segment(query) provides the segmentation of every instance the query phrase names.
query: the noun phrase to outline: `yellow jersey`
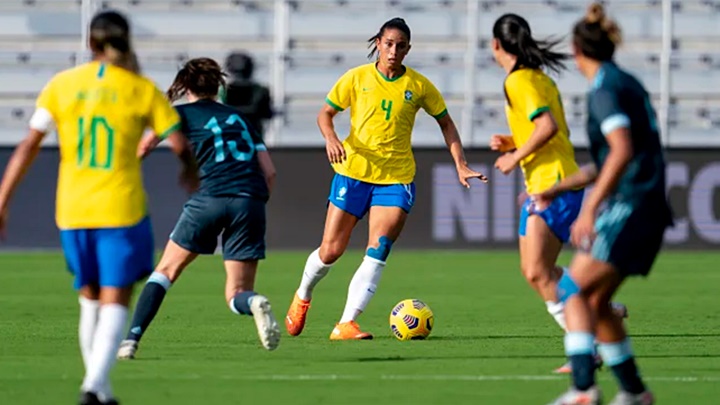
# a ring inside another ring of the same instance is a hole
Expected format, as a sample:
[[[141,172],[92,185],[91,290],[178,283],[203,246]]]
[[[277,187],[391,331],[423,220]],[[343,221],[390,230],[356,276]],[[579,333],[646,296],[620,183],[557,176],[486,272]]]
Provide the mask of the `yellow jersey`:
[[[425,77],[407,66],[406,71],[400,76],[389,79],[377,70],[375,63],[370,63],[349,70],[339,79],[327,96],[326,102],[338,111],[350,108],[350,131],[343,143],[347,157],[346,161],[332,165],[338,174],[358,180],[375,184],[408,184],[413,182],[416,169],[411,144],[411,137],[417,112],[421,108],[438,120],[448,113],[442,96],[435,86]]]
[[[524,174],[527,192],[532,194],[541,192],[549,188],[562,179],[579,170],[574,155],[574,150],[569,138],[569,132],[559,91],[552,79],[539,69],[532,69],[522,68],[509,74],[504,85],[507,98],[506,113],[509,126],[515,146],[519,148],[527,142],[535,128],[534,119],[541,114],[549,111],[557,123],[558,131],[550,140],[539,149],[522,160],[520,164]]]
[[[179,128],[179,116],[164,95],[150,80],[121,68],[97,62],[92,62],[58,73],[43,89],[37,101],[37,113],[48,115],[48,120],[57,127],[60,155],[60,163],[56,202],[56,221],[59,229],[81,229],[125,227],[135,225],[147,215],[146,196],[143,186],[140,159],[136,156],[138,144],[147,128],[166,136]]]

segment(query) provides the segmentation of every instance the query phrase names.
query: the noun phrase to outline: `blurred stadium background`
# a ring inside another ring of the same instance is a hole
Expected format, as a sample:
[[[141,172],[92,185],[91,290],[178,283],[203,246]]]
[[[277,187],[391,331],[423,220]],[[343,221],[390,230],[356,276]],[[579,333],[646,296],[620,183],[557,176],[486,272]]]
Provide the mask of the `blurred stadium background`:
[[[132,18],[136,46],[144,73],[166,89],[181,63],[192,57],[207,56],[223,61],[231,51],[246,51],[255,58],[255,78],[270,87],[275,115],[268,125],[266,139],[277,155],[281,181],[270,208],[269,242],[276,247],[311,247],[318,241],[307,234],[320,236],[325,196],[330,174],[322,153],[322,139],[316,128],[315,115],[331,85],[346,69],[366,62],[366,40],[390,17],[403,16],[413,31],[413,48],[406,63],[432,79],[444,95],[474,164],[490,172],[495,155],[485,150],[490,134],[507,132],[502,89],[503,72],[494,64],[488,46],[493,21],[504,12],[516,12],[528,18],[536,37],[567,36],[573,23],[582,16],[588,2],[575,0],[363,0],[2,0],[0,6],[0,163],[4,164],[12,147],[24,134],[36,95],[52,74],[86,60],[84,28],[95,11],[107,7],[123,10]],[[715,151],[720,144],[720,0],[616,0],[605,2],[612,17],[619,21],[626,40],[616,59],[640,77],[651,92],[662,123],[663,142],[668,148],[671,194],[681,224],[668,239],[679,247],[709,247],[720,243],[720,201],[713,192],[720,176],[720,162]],[[469,247],[481,242],[499,246],[514,246],[514,196],[520,184],[516,177],[493,176],[493,184],[463,194],[455,182],[438,128],[431,118],[420,112],[413,139],[418,152],[418,206],[404,242],[415,247]],[[22,248],[58,246],[52,216],[56,154],[52,137],[16,203],[9,245]],[[159,241],[164,240],[184,198],[167,173],[173,159],[161,153],[148,161],[148,182]],[[581,150],[585,143],[585,80],[572,68],[556,79],[562,91],[573,142]],[[346,133],[348,113],[339,115],[340,134]]]

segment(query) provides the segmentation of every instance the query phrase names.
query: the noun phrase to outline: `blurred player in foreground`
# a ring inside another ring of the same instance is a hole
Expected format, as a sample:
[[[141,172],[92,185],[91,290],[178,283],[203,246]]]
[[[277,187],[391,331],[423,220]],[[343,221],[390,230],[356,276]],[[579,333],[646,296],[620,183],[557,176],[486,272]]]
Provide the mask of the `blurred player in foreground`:
[[[578,171],[573,146],[570,140],[560,93],[553,80],[540,69],[545,68],[558,72],[566,68],[563,61],[570,56],[553,51],[558,42],[536,40],[532,36],[530,26],[524,18],[514,14],[505,14],[494,23],[492,46],[494,58],[507,74],[504,84],[504,92],[506,96],[506,114],[512,135],[495,135],[491,137],[490,148],[503,153],[494,164],[503,174],[510,174],[519,164],[523,170],[527,195],[538,194]],[[547,207],[540,207],[529,197],[525,198],[520,212],[519,231],[519,243],[522,272],[529,284],[544,299],[548,311],[565,331],[564,304],[557,299],[557,283],[563,277],[568,277],[568,270],[555,265],[564,243],[569,241],[571,224],[575,221],[582,205],[583,186],[559,194]],[[571,367],[567,364],[555,371],[569,373]],[[618,305],[618,311],[625,313],[624,307]]]
[[[268,351],[277,348],[280,337],[279,328],[267,298],[254,292],[254,284],[259,260],[265,258],[266,205],[275,177],[275,168],[268,152],[259,136],[232,107],[216,102],[218,90],[224,83],[224,75],[218,63],[208,58],[192,59],[179,71],[167,95],[173,102],[185,96],[190,103],[176,107],[181,117],[183,131],[189,139],[200,167],[201,181],[200,188],[186,203],[159,263],[141,293],[129,331],[118,352],[119,358],[134,358],[140,340],[155,316],[167,292],[183,271],[199,254],[214,254],[218,236],[222,235],[223,256],[226,272],[225,297],[231,311],[237,314],[253,316],[261,343]],[[158,143],[147,137],[152,143],[143,144],[143,154],[148,153]]]
[[[607,18],[601,4],[592,4],[585,18],[576,23],[573,32],[573,49],[578,69],[592,83],[588,96],[588,135],[593,163],[536,197],[539,203],[546,204],[565,192],[593,183],[595,187],[586,199],[578,218],[572,226],[571,240],[578,249],[571,266],[571,276],[561,281],[558,288],[561,301],[565,302],[568,331],[565,338],[565,350],[572,364],[573,387],[553,404],[558,405],[601,404],[601,394],[595,382],[594,343],[599,342],[598,350],[605,363],[610,366],[620,385],[620,391],[610,405],[650,405],[654,403],[653,395],[645,386],[637,368],[632,349],[621,319],[612,310],[610,300],[627,276],[648,275],[662,244],[665,230],[673,223],[671,210],[666,197],[665,164],[654,111],[647,92],[636,78],[619,68],[613,61],[614,52],[621,39],[619,27]],[[602,202],[608,205],[601,209]]]
[[[37,101],[37,108],[31,119],[29,134],[16,149],[6,169],[0,189],[0,227],[5,228],[9,201],[15,189],[38,153],[42,139],[53,127],[57,128],[60,153],[56,219],[67,264],[74,276],[80,304],[79,340],[86,372],[81,389],[80,404],[115,404],[108,377],[121,340],[134,283],[152,272],[154,257],[153,238],[142,177],[138,147],[147,125],[161,138],[168,138],[171,147],[183,163],[181,182],[191,191],[198,185],[196,166],[187,141],[179,131],[179,117],[162,92],[150,81],[140,76],[132,49],[129,22],[118,12],[106,11],[96,15],[91,22],[89,44],[94,61],[57,74],[42,91]]]
[[[327,96],[326,103],[318,115],[318,125],[325,140],[328,158],[336,173],[331,186],[324,234],[320,248],[311,253],[307,260],[300,285],[294,297],[285,322],[289,334],[295,336],[302,332],[312,297],[313,289],[345,251],[353,229],[360,219],[369,213],[369,235],[366,255],[350,283],[345,309],[329,338],[333,340],[370,339],[373,335],[362,331],[356,321],[374,295],[393,244],[399,236],[415,200],[415,163],[411,147],[411,135],[417,112],[421,108],[437,120],[456,166],[460,183],[469,188],[468,179],[477,178],[487,182],[485,176],[468,168],[456,126],[448,113],[442,95],[429,80],[416,71],[403,65],[403,61],[410,49],[410,29],[402,18],[395,18],[384,23],[378,33],[368,40],[372,50],[369,57],[377,56],[377,61],[348,70],[337,82]],[[337,113],[349,108],[351,116],[351,128],[348,136],[342,143],[334,129],[333,119]]]

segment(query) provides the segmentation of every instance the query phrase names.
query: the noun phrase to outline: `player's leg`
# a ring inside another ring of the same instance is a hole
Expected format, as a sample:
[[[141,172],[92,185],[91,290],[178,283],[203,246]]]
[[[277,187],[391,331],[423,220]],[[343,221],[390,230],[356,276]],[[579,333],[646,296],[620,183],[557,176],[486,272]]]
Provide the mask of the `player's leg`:
[[[263,346],[270,351],[277,348],[280,338],[280,330],[268,299],[254,290],[258,261],[264,259],[266,248],[265,243],[266,223],[265,202],[247,198],[228,198],[226,205],[227,216],[225,229],[223,233],[223,254],[227,276],[226,280],[225,297],[231,311],[239,315],[253,316],[256,325],[259,338]]]
[[[345,252],[353,230],[359,219],[364,216],[368,208],[371,189],[369,185],[340,175],[335,175],[328,199],[328,206],[321,246],[310,254],[306,261],[299,287],[295,294],[285,319],[286,328],[289,334],[293,336],[299,335],[304,327],[314,288],[328,273],[331,267],[341,256]]]
[[[134,284],[152,271],[154,248],[152,230],[149,218],[145,218],[135,225],[123,228],[93,229],[94,245],[99,275],[100,295],[100,306],[97,325],[93,341],[91,354],[82,387],[85,398],[95,396],[102,403],[112,403],[113,397],[109,380],[109,373],[115,362],[116,356],[128,315],[128,307]]]
[[[167,293],[173,284],[180,276],[185,268],[200,254],[213,254],[217,241],[217,236],[222,227],[218,223],[217,218],[223,214],[225,208],[214,203],[209,197],[196,197],[190,199],[186,204],[171,234],[159,263],[147,281],[138,299],[129,330],[118,351],[118,357],[122,359],[133,359],[138,349],[139,342],[156,315]]]
[[[61,243],[68,270],[74,275],[74,288],[78,290],[79,296],[80,313],[78,331],[81,353],[86,369],[91,352],[94,335],[96,328],[99,309],[99,278],[94,249],[91,236],[91,230],[60,230]]]
[[[366,254],[352,279],[348,289],[348,294],[344,311],[340,320],[331,334],[331,339],[368,339],[373,337],[368,333],[362,332],[356,322],[357,317],[363,312],[375,293],[393,244],[401,233],[414,202],[415,192],[414,184],[406,185],[374,186],[373,188],[369,218],[369,234]]]

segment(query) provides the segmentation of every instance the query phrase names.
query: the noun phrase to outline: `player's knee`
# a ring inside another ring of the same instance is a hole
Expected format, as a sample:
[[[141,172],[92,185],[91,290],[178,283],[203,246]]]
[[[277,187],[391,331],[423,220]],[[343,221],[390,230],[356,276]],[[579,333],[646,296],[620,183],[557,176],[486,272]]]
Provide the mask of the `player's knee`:
[[[377,247],[369,246],[365,254],[371,258],[383,262],[387,261],[387,257],[389,256],[393,243],[391,239],[385,236],[381,236],[377,242]]]
[[[551,273],[553,269],[543,265],[539,263],[535,264],[527,264],[521,265],[521,269],[524,276],[528,282],[532,285],[544,285],[552,281]]]
[[[174,283],[179,277],[182,272],[183,268],[182,266],[167,262],[160,262],[155,270],[155,272],[159,273],[163,275],[169,279],[171,283]]]
[[[331,264],[336,262],[344,253],[346,247],[343,243],[337,242],[324,242],[321,246],[318,253],[321,261],[326,264]]]
[[[567,271],[565,271],[559,280],[557,286],[557,301],[564,303],[573,296],[578,295],[581,291],[579,287],[575,281]]]

